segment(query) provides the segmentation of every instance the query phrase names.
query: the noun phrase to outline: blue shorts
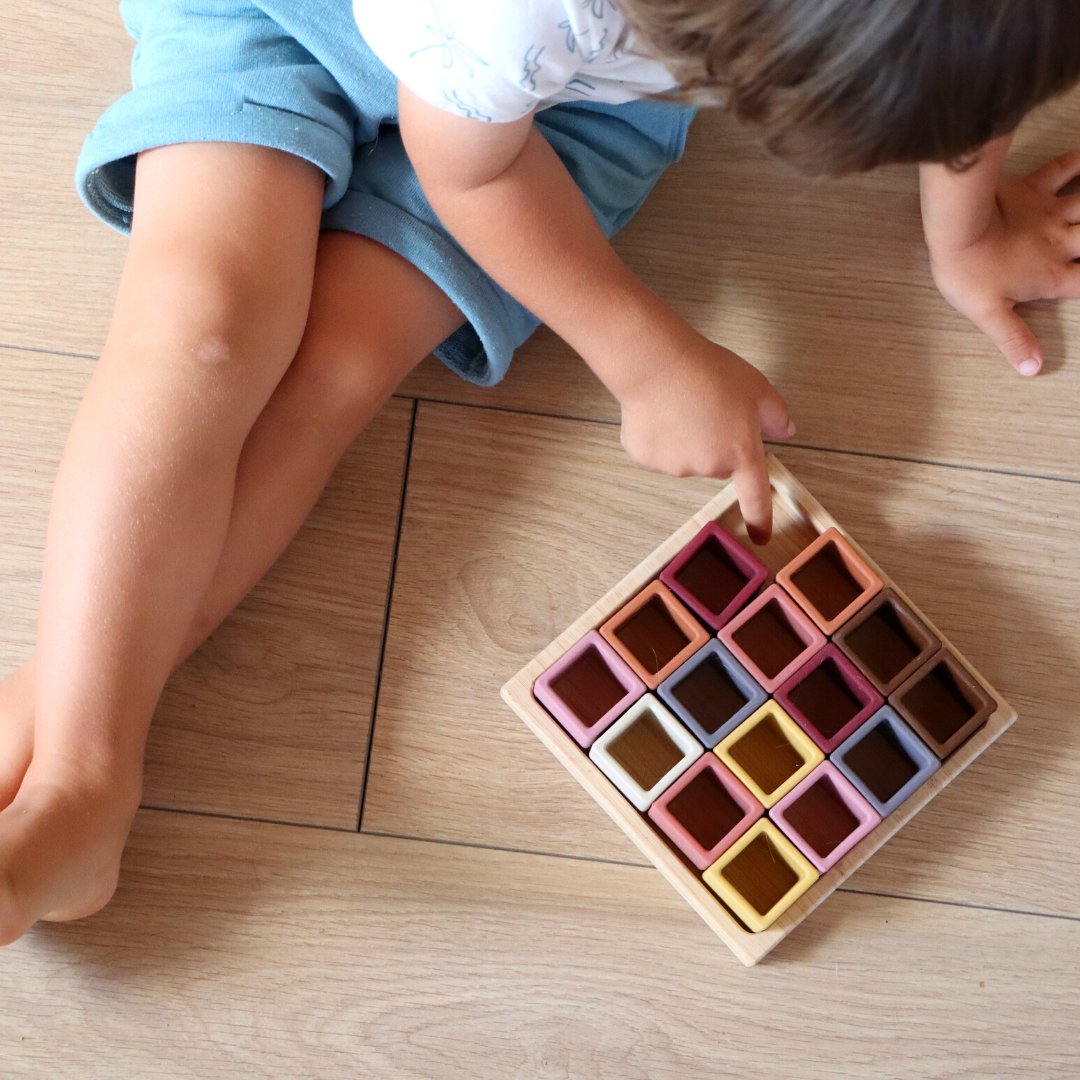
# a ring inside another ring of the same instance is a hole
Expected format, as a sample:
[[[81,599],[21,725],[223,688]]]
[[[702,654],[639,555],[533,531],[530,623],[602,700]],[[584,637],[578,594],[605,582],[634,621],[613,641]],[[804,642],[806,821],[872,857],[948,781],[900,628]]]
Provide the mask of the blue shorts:
[[[350,0],[121,0],[121,15],[137,44],[132,65],[133,90],[108,109],[85,142],[77,167],[77,185],[84,202],[104,221],[123,232],[131,228],[136,154],[159,145],[204,141],[258,144],[287,151],[313,162],[327,174],[323,228],[350,231],[379,241],[414,264],[442,288],[469,320],[435,352],[466,380],[490,386],[504,377],[514,350],[534,331],[539,321],[483,272],[438,221],[421,190],[397,131],[396,80],[365,44],[353,21]],[[615,106],[577,103],[544,109],[534,121],[565,164],[607,236],[630,220],[666,167],[681,157],[693,108],[648,100]]]

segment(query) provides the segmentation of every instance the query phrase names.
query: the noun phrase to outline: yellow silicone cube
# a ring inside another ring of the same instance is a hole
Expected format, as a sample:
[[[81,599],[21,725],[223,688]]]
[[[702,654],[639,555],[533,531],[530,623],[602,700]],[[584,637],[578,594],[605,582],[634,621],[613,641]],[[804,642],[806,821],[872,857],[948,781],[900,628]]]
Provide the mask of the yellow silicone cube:
[[[770,820],[762,818],[714,863],[703,874],[704,881],[752,931],[759,932],[767,928],[818,879],[819,873]]]
[[[771,698],[757,710],[719,744],[714,751],[766,808],[770,808],[792,789],[825,759],[823,752],[795,721]]]

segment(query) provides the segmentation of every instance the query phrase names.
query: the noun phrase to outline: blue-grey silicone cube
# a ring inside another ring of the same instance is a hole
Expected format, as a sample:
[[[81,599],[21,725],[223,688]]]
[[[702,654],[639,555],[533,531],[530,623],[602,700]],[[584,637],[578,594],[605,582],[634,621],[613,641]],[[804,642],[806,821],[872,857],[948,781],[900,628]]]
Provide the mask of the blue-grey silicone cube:
[[[830,756],[833,763],[852,783],[880,815],[884,818],[900,805],[940,767],[940,760],[888,704],[880,709],[838,747]],[[880,725],[886,725],[890,728],[901,748],[916,768],[915,774],[887,800],[883,802],[845,760],[850,751]]]
[[[768,695],[726,648],[714,638],[682,665],[658,687],[657,692],[664,702],[707,748],[713,748],[768,699]],[[709,732],[702,723],[675,694],[675,690],[704,663],[718,663],[739,692],[746,700],[746,704],[733,713],[716,731]]]

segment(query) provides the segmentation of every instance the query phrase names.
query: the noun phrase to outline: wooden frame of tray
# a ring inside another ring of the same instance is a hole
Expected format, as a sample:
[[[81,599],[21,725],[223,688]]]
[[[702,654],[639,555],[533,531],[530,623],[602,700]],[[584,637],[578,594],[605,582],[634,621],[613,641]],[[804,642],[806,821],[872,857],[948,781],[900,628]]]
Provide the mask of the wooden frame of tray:
[[[825,874],[770,927],[756,934],[745,929],[690,867],[668,846],[643,814],[638,812],[531,694],[535,679],[593,628],[598,627],[657,576],[708,521],[719,521],[739,540],[748,544],[733,484],[729,484],[517,674],[502,689],[502,697],[746,966],[757,964],[821,902],[992,743],[1015,721],[1018,715],[839,524],[773,455],[767,457],[773,491],[774,535],[767,547],[751,549],[769,566],[772,575],[829,526],[836,527],[862,557],[940,639],[997,702],[986,724],[949,756],[930,779]]]

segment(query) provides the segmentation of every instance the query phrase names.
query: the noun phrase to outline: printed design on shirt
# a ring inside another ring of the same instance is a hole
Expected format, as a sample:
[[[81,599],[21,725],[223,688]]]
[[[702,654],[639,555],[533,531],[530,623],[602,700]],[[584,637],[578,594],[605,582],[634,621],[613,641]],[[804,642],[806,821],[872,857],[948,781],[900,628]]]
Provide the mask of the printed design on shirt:
[[[591,13],[595,19],[603,19],[607,10],[619,11],[616,4],[613,0],[579,0],[580,7],[583,9],[591,9]]]
[[[523,73],[518,85],[523,89],[535,93],[537,89],[535,77],[542,67],[540,58],[546,47],[533,44],[527,49],[523,59]]]
[[[449,91],[444,89],[443,93],[444,99],[465,117],[491,123],[494,119],[489,115],[485,114],[462,98],[457,90]]]
[[[566,86],[566,90],[587,97],[592,95],[596,90],[596,85],[588,82],[580,77],[575,77]]]
[[[591,37],[588,28],[580,31],[574,27],[570,17],[558,24],[558,28],[566,32],[566,48],[572,54],[576,54],[581,43],[581,56],[585,64],[591,63],[602,53],[607,40],[610,27],[605,25],[599,40],[585,52],[585,41]],[[594,17],[598,19],[603,17],[605,3],[610,5],[610,0],[578,0],[579,5],[583,10],[591,6]]]
[[[443,68],[448,69],[459,65],[471,79],[474,75],[472,64],[489,67],[488,62],[457,38],[452,23],[443,26],[442,19],[433,1],[431,6],[435,21],[426,25],[426,29],[438,39],[436,42],[413,51],[409,55],[410,60],[422,53],[432,50],[441,50]]]

